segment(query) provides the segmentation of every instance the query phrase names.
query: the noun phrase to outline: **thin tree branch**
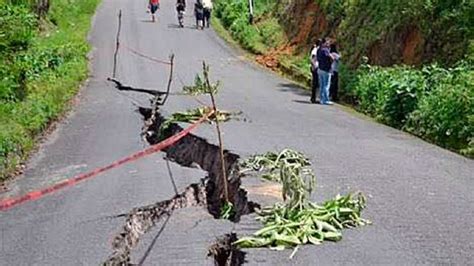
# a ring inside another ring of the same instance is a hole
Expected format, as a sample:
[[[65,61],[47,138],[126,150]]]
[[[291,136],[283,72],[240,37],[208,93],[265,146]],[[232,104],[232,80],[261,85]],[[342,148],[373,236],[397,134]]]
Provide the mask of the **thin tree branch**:
[[[229,203],[228,186],[226,170],[224,156],[223,142],[221,134],[219,122],[217,118],[217,108],[214,96],[210,82],[208,73],[208,69],[204,61],[203,63],[203,71],[206,84],[206,88],[207,87],[209,91],[208,92],[210,96],[213,107],[214,113],[216,114],[216,118],[215,120],[218,137],[220,152],[221,163],[222,171],[222,176],[224,188],[224,196],[227,203]]]
[[[117,65],[119,46],[120,48],[120,38],[121,26],[122,10],[120,9],[118,17],[118,28],[116,38],[116,45],[114,54],[113,69],[112,77],[115,78],[116,76]]]

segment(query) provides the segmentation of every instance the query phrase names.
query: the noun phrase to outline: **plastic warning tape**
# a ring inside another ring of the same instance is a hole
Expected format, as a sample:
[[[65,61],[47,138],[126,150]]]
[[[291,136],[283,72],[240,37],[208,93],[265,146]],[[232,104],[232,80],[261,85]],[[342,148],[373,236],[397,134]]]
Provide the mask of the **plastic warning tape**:
[[[210,111],[210,112],[185,129],[155,145],[114,162],[106,166],[95,169],[89,172],[80,174],[69,179],[60,182],[52,186],[39,190],[30,192],[24,195],[0,200],[0,211],[5,211],[13,207],[27,202],[36,200],[64,188],[72,186],[80,182],[122,165],[139,159],[162,150],[174,144],[187,135],[200,124],[208,119],[208,117],[215,111]]]

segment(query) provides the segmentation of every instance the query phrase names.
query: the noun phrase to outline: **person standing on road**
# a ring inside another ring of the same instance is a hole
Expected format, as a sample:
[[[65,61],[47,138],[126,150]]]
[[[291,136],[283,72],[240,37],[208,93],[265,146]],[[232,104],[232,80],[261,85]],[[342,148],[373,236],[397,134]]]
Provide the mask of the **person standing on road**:
[[[152,18],[152,22],[155,22],[156,21],[155,14],[156,12],[159,8],[159,0],[149,0],[149,5]]]
[[[331,78],[330,91],[329,95],[331,100],[337,102],[338,100],[338,89],[339,85],[338,80],[338,74],[340,55],[337,49],[336,43],[332,43],[330,46],[330,52],[333,58],[333,61],[331,67]]]
[[[202,1],[203,0],[196,0],[194,7],[194,11],[196,19],[196,27],[198,30],[201,26],[201,29],[204,29],[204,21],[203,23],[204,15],[204,7]]]
[[[205,25],[208,29],[210,25],[211,14],[213,7],[212,1],[210,0],[203,0],[204,13],[204,27]]]
[[[320,88],[320,103],[326,105],[330,105],[334,104],[329,100],[329,91],[331,80],[331,67],[333,59],[334,59],[330,52],[329,48],[330,44],[330,40],[326,38],[323,39],[320,47],[317,52],[318,69],[318,73]]]
[[[319,47],[321,43],[321,39],[318,39],[313,47],[311,51],[310,56],[311,67],[310,67],[312,75],[312,90],[311,97],[310,99],[311,103],[316,103],[316,97],[319,87],[319,78],[317,72],[318,68],[317,53]]]
[[[176,7],[177,12],[178,16],[178,20],[180,27],[184,27],[184,25],[183,23],[186,6],[186,0],[177,0]]]
[[[186,0],[177,0],[176,5],[178,11],[182,11],[180,10],[184,11],[186,7]]]

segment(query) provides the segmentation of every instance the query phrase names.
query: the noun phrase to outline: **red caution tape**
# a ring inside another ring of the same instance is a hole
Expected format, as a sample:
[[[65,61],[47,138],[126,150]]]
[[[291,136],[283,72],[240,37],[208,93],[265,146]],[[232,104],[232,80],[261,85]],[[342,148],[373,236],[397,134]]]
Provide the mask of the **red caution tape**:
[[[155,145],[136,153],[114,162],[108,165],[91,171],[86,173],[80,174],[69,179],[60,182],[50,187],[36,191],[30,192],[22,196],[4,199],[5,200],[0,200],[0,211],[4,211],[23,203],[36,200],[46,195],[67,187],[72,186],[82,181],[98,175],[109,170],[144,157],[162,150],[174,144],[187,135],[210,116],[215,111],[211,111],[193,124],[187,128]]]
[[[144,54],[134,49],[124,45],[122,45],[122,47],[128,50],[136,55],[154,62],[162,64],[171,65],[171,62],[166,61],[155,58]]]

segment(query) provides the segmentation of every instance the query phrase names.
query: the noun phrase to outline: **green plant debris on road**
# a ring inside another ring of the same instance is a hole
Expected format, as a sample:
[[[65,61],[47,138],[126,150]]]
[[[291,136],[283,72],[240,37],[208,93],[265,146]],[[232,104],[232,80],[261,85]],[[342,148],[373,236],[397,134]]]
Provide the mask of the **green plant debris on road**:
[[[245,160],[241,163],[242,171],[252,170],[260,172],[264,172],[261,177],[270,180],[280,182],[283,186],[283,199],[288,201],[289,208],[294,209],[301,209],[305,208],[309,195],[315,187],[315,175],[310,167],[310,162],[303,153],[289,149],[285,149],[279,153],[269,152],[262,155],[255,155]]]
[[[234,244],[244,248],[249,248],[268,247],[276,249],[282,249],[310,243],[316,245],[320,244],[324,241],[338,241],[342,239],[342,229],[355,227],[365,225],[371,223],[367,220],[361,218],[361,213],[365,206],[365,197],[360,193],[356,193],[343,196],[338,195],[334,199],[327,201],[320,205],[309,202],[305,208],[301,209],[291,209],[285,204],[275,204],[274,206],[265,208],[259,212],[258,220],[262,222],[264,227],[256,232],[252,236],[239,238]]]
[[[301,153],[287,148],[278,154],[271,152],[251,157],[241,163],[242,167],[255,171],[267,172],[261,177],[279,182],[283,185],[283,203],[278,203],[271,207],[264,208],[258,212],[259,217],[257,219],[263,223],[264,227],[250,236],[240,238],[233,244],[243,248],[269,247],[278,250],[310,243],[317,245],[326,240],[333,241],[339,241],[342,237],[342,230],[368,224],[368,220],[361,218],[361,213],[366,205],[366,197],[361,193],[350,193],[344,196],[337,195],[334,199],[327,201],[320,205],[310,202],[309,197],[314,187],[314,175],[309,167],[311,162]]]
[[[282,166],[290,164],[297,164],[303,167],[309,167],[311,164],[308,158],[303,154],[297,151],[289,149],[285,149],[278,153],[272,152],[268,152],[264,154],[259,155],[255,155],[248,158],[241,162],[241,172],[251,171],[255,171],[259,172],[262,171],[266,172],[261,176],[267,179],[280,182],[280,176],[279,171]]]
[[[213,107],[197,107],[199,108],[192,109],[182,112],[176,112],[171,115],[171,117],[167,118],[165,122],[160,125],[160,132],[163,133],[168,129],[170,125],[181,122],[182,123],[195,123],[206,114],[210,113]],[[211,124],[216,122],[216,120],[220,122],[226,122],[232,119],[238,119],[240,112],[232,112],[224,110],[218,110],[212,114],[207,118],[207,122],[211,123]]]
[[[212,107],[200,107],[183,112],[177,112],[173,113],[169,121],[176,122],[193,123],[197,121],[212,110]],[[213,114],[209,116],[207,120],[211,123],[216,120],[220,122],[224,122],[229,121],[232,117],[233,113],[223,110],[217,110],[217,114]]]

